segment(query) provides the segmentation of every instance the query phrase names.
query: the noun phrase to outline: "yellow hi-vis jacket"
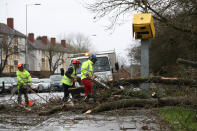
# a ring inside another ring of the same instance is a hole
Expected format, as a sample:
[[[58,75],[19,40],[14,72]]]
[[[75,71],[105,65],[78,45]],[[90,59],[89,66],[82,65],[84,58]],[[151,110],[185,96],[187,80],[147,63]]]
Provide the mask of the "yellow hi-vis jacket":
[[[65,84],[69,86],[72,86],[73,84],[73,79],[76,75],[76,70],[74,66],[69,67],[74,69],[73,70],[73,71],[71,75],[72,79],[71,79],[64,74],[63,79],[62,77],[61,83]]]
[[[19,88],[25,84],[23,83],[26,83],[30,85],[32,85],[32,80],[30,74],[27,70],[24,69],[24,71],[18,71],[16,72],[17,78],[17,87]],[[22,88],[26,88],[28,87],[24,87]]]
[[[93,75],[93,62],[90,60],[86,60],[88,61],[83,62],[81,68],[81,80],[85,79],[86,78],[88,77],[86,76]]]

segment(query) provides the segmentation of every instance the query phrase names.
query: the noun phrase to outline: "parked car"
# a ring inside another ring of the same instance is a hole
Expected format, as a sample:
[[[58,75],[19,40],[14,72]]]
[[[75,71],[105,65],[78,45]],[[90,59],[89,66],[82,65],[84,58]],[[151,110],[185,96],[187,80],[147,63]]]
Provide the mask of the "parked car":
[[[62,89],[62,83],[61,85],[62,76],[60,75],[51,75],[50,77],[51,87],[51,91],[61,91]]]
[[[17,83],[17,77],[12,77],[15,82]]]
[[[3,84],[3,80],[2,82],[0,78],[0,94],[2,94],[3,93],[5,88]]]
[[[13,88],[17,88],[17,84],[12,77],[0,77],[0,87],[2,87],[3,87],[3,83],[4,81],[4,90],[5,92],[9,92],[10,93]],[[0,90],[3,89],[3,88],[0,89]]]
[[[48,78],[42,78],[44,79],[40,79],[40,86],[44,87],[43,88],[42,91],[50,91],[51,86],[50,79]]]
[[[43,87],[40,85],[40,79],[36,78],[32,78],[32,89],[37,92],[43,91],[42,90]]]

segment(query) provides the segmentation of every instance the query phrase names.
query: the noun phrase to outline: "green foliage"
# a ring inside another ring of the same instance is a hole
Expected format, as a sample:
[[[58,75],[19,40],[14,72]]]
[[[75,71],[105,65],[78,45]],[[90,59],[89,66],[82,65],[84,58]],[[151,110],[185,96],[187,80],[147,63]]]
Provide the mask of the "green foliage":
[[[165,120],[172,125],[173,129],[176,131],[196,131],[197,129],[197,112],[195,110],[191,109],[189,109],[181,107],[162,107],[164,108],[160,108],[159,115],[160,113],[161,118]]]
[[[103,100],[105,100],[111,97],[112,93],[112,91],[110,90],[97,90],[99,91],[98,96],[100,98]]]
[[[166,95],[174,97],[179,96],[184,96],[195,97],[193,98],[197,97],[197,89],[196,88],[192,88],[187,86],[179,86],[175,85],[177,86],[173,85],[175,86],[171,85],[166,85],[168,86],[164,86],[165,90],[165,94],[168,94]]]
[[[147,90],[138,90],[140,91],[136,90],[131,89],[133,88],[127,88],[129,89],[124,89],[123,91],[123,95],[132,97],[145,98],[149,98],[151,96],[151,92]]]

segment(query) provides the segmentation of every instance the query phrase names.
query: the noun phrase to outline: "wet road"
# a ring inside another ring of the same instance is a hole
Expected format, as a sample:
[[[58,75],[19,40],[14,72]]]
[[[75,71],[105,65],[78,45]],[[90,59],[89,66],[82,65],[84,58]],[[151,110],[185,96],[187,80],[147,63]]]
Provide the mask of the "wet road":
[[[31,116],[21,116],[1,115],[0,118],[0,131],[11,131],[9,130],[17,131],[21,130],[40,131],[111,131],[109,130],[116,131],[141,131],[143,126],[152,131],[160,130],[160,125],[155,121],[157,121],[155,117],[153,116],[147,115],[138,111],[138,113],[135,113],[136,111],[131,115],[127,116],[117,115],[109,116],[108,114],[92,115],[87,115],[83,114],[79,115],[71,112],[61,112],[58,114],[53,115],[49,117]],[[8,103],[10,104],[17,100],[17,95],[11,97],[11,95],[7,95],[3,97],[0,97],[0,103],[3,104]],[[63,97],[63,93],[52,93],[54,94],[46,93],[40,93],[38,94],[44,98],[44,99],[49,100],[49,98],[59,97]],[[29,98],[35,100],[33,101],[38,102],[41,103],[45,101],[41,99],[41,98],[34,94],[29,94]]]
[[[115,116],[117,117],[98,115],[76,115],[60,114],[59,118],[51,118],[39,125],[31,129],[31,131],[44,131],[42,130],[49,131],[111,131],[109,130],[118,131],[123,131],[121,130],[127,131],[125,130],[132,131],[140,131],[142,126],[147,126],[148,124],[148,129],[151,130],[159,130],[159,126],[153,122],[155,122],[155,120],[154,118],[150,119],[145,116],[126,116],[128,117]]]
[[[50,98],[62,98],[63,96],[63,92],[57,92],[53,93],[38,93],[38,95],[34,94],[28,94],[28,96],[29,100],[33,100],[37,103],[45,103],[45,101],[41,98],[43,98],[48,101]],[[8,95],[4,95],[0,97],[0,104],[8,103],[9,104],[16,102],[17,102],[17,95],[12,95],[14,96]],[[22,99],[24,102],[24,98],[22,94]],[[40,96],[42,97],[39,97]]]

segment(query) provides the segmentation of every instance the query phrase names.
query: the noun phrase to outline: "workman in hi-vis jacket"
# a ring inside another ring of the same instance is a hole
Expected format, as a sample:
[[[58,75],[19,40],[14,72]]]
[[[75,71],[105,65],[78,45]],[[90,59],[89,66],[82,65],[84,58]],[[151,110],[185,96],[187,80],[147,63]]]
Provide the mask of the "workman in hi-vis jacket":
[[[24,67],[23,63],[20,63],[16,66],[18,67],[18,71],[16,72],[17,80],[18,96],[18,104],[21,104],[21,95],[24,94],[24,98],[25,98],[26,105],[29,105],[28,94],[27,96],[28,91],[27,90],[28,86],[31,86],[32,84],[32,80],[30,74],[27,70],[24,69]]]
[[[67,101],[69,97],[69,93],[68,88],[73,87],[74,85],[75,80],[76,82],[76,69],[79,68],[80,62],[78,59],[74,59],[72,62],[73,66],[70,66],[64,75],[61,82],[62,82],[62,86],[64,90],[64,94],[63,101]]]
[[[94,54],[92,54],[90,55],[88,60],[82,63],[81,70],[81,78],[82,82],[84,85],[85,91],[85,95],[84,100],[87,100],[89,96],[89,93],[93,94],[92,95],[93,98],[94,96],[93,92],[92,87],[94,84],[91,79],[93,79],[97,76],[93,75],[93,64],[95,64],[97,60],[96,55]]]

